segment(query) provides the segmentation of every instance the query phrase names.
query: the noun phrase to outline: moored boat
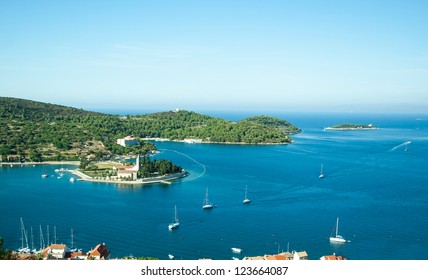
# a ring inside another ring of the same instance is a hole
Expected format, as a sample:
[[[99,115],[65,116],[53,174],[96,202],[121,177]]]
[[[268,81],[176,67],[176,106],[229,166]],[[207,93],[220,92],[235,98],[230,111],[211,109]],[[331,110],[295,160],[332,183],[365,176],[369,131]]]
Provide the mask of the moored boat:
[[[206,190],[206,193],[202,208],[205,209],[212,209],[213,207],[213,205],[210,201],[209,203],[208,196],[208,187]]]
[[[342,236],[338,234],[338,230],[339,218],[337,218],[336,229],[336,231],[335,236],[332,236],[328,239],[330,239],[330,242],[339,243],[345,243],[348,241],[342,237]]]
[[[319,178],[322,179],[325,177],[325,176],[323,172],[323,166],[321,163],[321,168]]]
[[[243,204],[247,204],[251,202],[251,201],[252,200],[248,199],[247,194],[247,185],[246,187],[245,196],[244,197]]]
[[[168,225],[168,229],[171,230],[178,228],[180,224],[179,221],[177,213],[177,208],[175,205],[175,210],[174,221]]]
[[[242,249],[233,247],[231,249],[233,253],[238,253],[238,254],[242,252]]]

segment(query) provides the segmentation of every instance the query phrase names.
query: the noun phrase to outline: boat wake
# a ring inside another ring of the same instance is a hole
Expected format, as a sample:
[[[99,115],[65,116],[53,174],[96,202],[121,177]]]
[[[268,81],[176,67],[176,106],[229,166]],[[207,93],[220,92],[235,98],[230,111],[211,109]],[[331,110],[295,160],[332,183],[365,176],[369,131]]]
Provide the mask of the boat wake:
[[[204,176],[206,172],[206,166],[188,155],[181,152],[175,150],[165,149],[158,149],[164,151],[174,152],[181,155],[186,157],[197,164],[201,166],[202,166],[203,169],[202,173],[193,178],[188,178],[187,181],[190,181],[195,180]]]
[[[404,142],[396,146],[389,150],[389,152],[395,151],[396,150],[401,147],[405,146],[412,143],[410,142],[412,141],[408,141]]]

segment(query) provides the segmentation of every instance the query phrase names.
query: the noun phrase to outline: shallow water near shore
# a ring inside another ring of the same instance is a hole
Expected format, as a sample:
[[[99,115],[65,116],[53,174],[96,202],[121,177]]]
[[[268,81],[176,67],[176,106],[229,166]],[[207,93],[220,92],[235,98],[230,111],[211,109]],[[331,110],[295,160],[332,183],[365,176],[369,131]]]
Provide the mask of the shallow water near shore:
[[[13,166],[3,165],[0,169],[0,234],[5,240],[4,247],[12,249],[20,247],[19,218],[23,218],[31,242],[30,230],[32,226],[34,243],[39,248],[39,225],[42,225],[45,241],[47,236],[46,227],[50,226],[50,237],[53,242],[53,227],[56,226],[58,242],[70,244],[70,232],[73,227],[75,244],[86,251],[103,241],[112,252],[111,257],[136,256],[150,256],[166,260],[171,253],[178,259],[212,258],[217,259],[272,254],[285,250],[307,251],[310,259],[318,259],[323,255],[335,253],[351,259],[428,259],[428,122],[423,116],[405,115],[280,115],[276,115],[300,127],[304,132],[293,136],[295,143],[288,145],[271,145],[261,146],[245,145],[193,144],[169,142],[155,142],[161,152],[156,158],[167,158],[184,167],[191,175],[170,185],[157,184],[140,187],[84,182],[69,182],[70,173],[59,179],[54,170],[62,166]],[[372,131],[323,131],[324,127],[344,122],[372,123],[382,129]],[[339,245],[331,244],[328,240],[334,229],[336,217],[340,218],[339,233],[352,242]],[[214,210],[202,211],[202,203],[207,187],[210,199],[215,205]],[[177,230],[167,231],[174,214],[176,204],[181,225]],[[245,206],[242,202],[247,185],[251,203]],[[318,179],[321,163],[326,176],[323,180]],[[241,115],[225,114],[225,118],[239,120]],[[241,248],[243,252],[238,255],[231,252],[231,247]],[[41,178],[44,171],[54,176]]]

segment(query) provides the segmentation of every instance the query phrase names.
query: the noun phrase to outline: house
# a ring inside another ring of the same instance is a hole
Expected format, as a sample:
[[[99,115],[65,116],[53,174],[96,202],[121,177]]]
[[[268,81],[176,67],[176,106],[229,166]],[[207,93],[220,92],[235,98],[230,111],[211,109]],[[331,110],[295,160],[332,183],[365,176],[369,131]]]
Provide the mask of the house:
[[[87,258],[86,254],[83,254],[81,250],[77,251],[69,252],[66,253],[64,258],[66,259],[73,260],[86,260]]]
[[[23,161],[23,157],[20,155],[8,155],[7,157],[7,161],[10,162],[21,162]]]
[[[341,256],[337,256],[334,254],[332,255],[326,255],[321,257],[320,260],[345,260],[347,259]]]
[[[125,138],[117,139],[117,144],[118,144],[124,147],[130,146],[134,146],[138,144],[139,143],[137,139],[131,136],[126,136]]]
[[[256,256],[252,257],[244,257],[243,260],[264,260],[264,257],[262,256]]]
[[[136,180],[138,176],[138,173],[140,165],[140,158],[138,154],[136,161],[136,164],[133,166],[117,166],[113,168],[117,171],[117,177],[120,179],[125,179]]]
[[[101,243],[103,244],[98,244],[95,248],[87,253],[87,259],[90,260],[94,259],[95,260],[103,260],[108,259],[109,256],[111,251],[107,249],[105,243]]]
[[[42,250],[42,254],[43,258],[48,259],[64,259],[66,255],[69,251],[69,248],[64,244],[51,244],[51,245]]]
[[[293,260],[308,260],[308,253],[307,255],[306,251],[298,252],[294,251],[292,252],[293,254]]]
[[[292,260],[294,256],[289,252],[282,252],[284,253],[280,253],[280,254],[275,255],[274,254],[275,260]]]
[[[294,256],[294,255],[289,252],[284,252],[277,254],[273,255],[269,255],[265,254],[264,256],[246,257],[242,260],[293,260]]]
[[[137,172],[139,171],[132,170],[132,166],[118,166],[113,168],[117,171],[117,177],[120,179],[127,179],[136,180],[137,178]]]

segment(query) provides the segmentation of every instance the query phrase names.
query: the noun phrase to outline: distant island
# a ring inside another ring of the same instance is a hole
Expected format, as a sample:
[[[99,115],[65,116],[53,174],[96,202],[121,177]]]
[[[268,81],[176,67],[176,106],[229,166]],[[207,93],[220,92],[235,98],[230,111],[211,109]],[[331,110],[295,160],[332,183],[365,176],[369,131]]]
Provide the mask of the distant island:
[[[376,130],[380,128],[374,126],[371,124],[338,124],[333,126],[325,128],[325,130],[337,130],[341,131],[352,130]]]

